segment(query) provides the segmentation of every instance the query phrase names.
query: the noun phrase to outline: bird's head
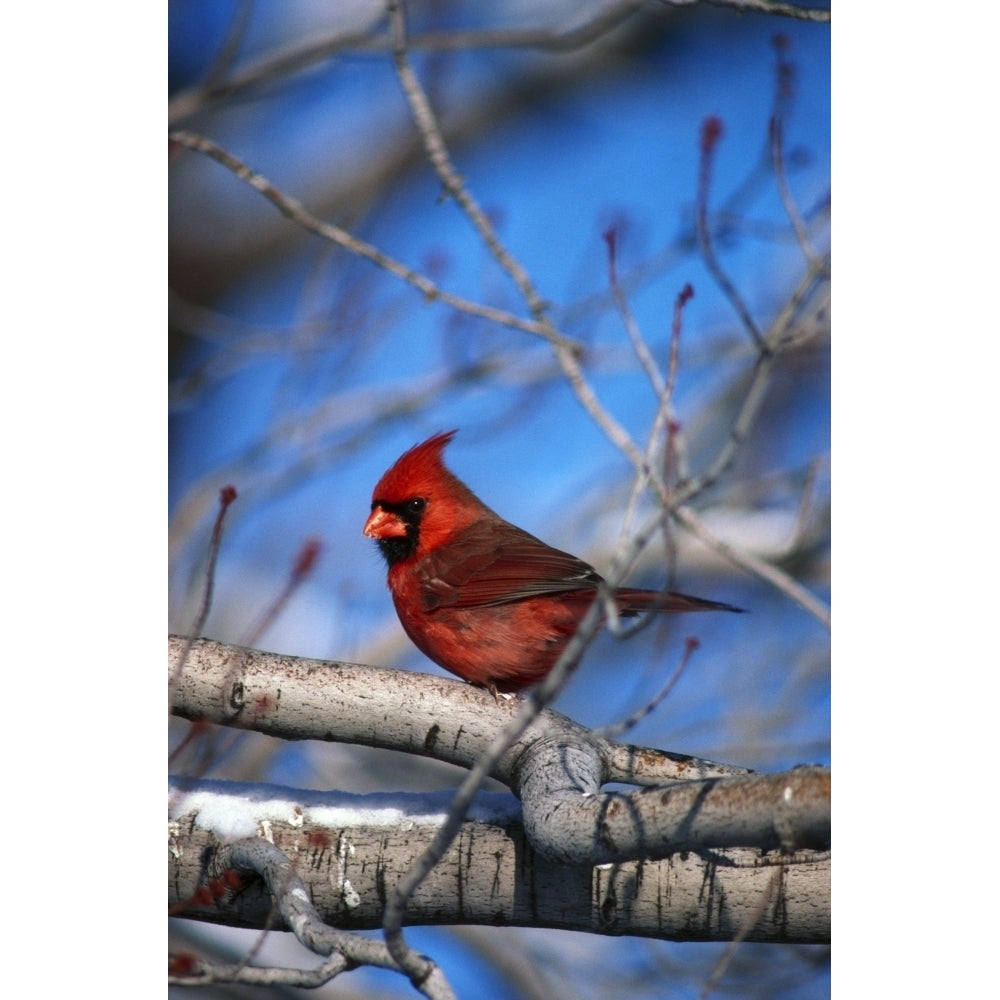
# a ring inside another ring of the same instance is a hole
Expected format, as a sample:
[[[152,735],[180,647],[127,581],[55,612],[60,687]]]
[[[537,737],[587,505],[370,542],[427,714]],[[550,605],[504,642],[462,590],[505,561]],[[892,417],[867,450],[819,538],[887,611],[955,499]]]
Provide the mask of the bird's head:
[[[458,431],[453,430],[435,435],[404,453],[382,477],[373,491],[370,515],[364,525],[363,534],[375,540],[390,567],[403,560],[426,555],[449,539],[453,533],[471,523],[484,508],[476,496],[444,466],[442,452]]]

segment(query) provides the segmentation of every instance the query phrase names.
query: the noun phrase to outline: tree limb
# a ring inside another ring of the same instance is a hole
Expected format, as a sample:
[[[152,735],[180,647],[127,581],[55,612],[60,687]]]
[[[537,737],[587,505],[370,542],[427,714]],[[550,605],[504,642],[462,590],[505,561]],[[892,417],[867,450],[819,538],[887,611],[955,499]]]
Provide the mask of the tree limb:
[[[825,849],[830,837],[830,776],[828,768],[799,768],[782,775],[754,775],[730,766],[614,743],[552,711],[544,710],[504,752],[489,773],[521,797],[528,836],[538,851],[566,863],[590,865],[665,856],[678,850],[727,847],[793,850],[802,847]],[[283,656],[199,639],[191,645],[187,663],[172,687],[172,711],[179,716],[259,731],[288,739],[319,739],[390,748],[472,767],[519,710],[519,702],[495,702],[488,693],[460,682],[396,670]],[[167,663],[172,677],[189,641],[172,636]],[[600,792],[605,782],[631,782],[646,769],[642,787],[630,792]]]
[[[310,951],[323,956],[332,956],[330,961],[313,970],[259,969],[244,962],[235,967],[203,966],[189,970],[188,975],[171,977],[173,982],[182,983],[236,982],[262,985],[282,982],[294,985],[318,986],[342,972],[364,964],[400,971],[383,942],[338,930],[323,921],[310,900],[310,895],[293,862],[285,852],[263,837],[254,837],[222,845],[214,849],[213,868],[236,877],[240,883],[247,879],[259,879],[273,904],[263,923],[265,927],[272,925],[272,915],[279,914],[284,923]],[[433,966],[430,975],[425,978],[421,991],[432,1000],[455,1000],[455,994],[437,966]],[[175,911],[183,912],[187,906],[198,906],[197,902],[175,901]],[[179,859],[182,852],[175,837],[171,852]],[[198,899],[197,885],[190,899]],[[181,881],[171,879],[176,886]],[[223,894],[215,893],[216,900]]]
[[[531,847],[513,795],[480,793],[454,844],[409,899],[406,925],[474,924],[564,928],[594,933],[680,940],[732,940],[755,910],[773,872],[782,870],[778,894],[747,933],[749,941],[824,943],[830,936],[829,856],[807,850],[788,857],[741,848],[698,854],[681,850],[659,861],[642,860],[596,866],[568,865],[547,859]],[[229,782],[174,780],[171,789],[173,808],[169,856],[169,899],[176,915],[237,926],[272,927],[275,902],[302,942],[321,955],[337,949],[356,962],[386,964],[386,954],[362,955],[343,932],[381,927],[388,890],[415,862],[447,813],[450,795],[349,795]],[[198,891],[231,868],[254,870],[246,855],[258,854],[260,879],[245,879],[241,889],[206,899]]]

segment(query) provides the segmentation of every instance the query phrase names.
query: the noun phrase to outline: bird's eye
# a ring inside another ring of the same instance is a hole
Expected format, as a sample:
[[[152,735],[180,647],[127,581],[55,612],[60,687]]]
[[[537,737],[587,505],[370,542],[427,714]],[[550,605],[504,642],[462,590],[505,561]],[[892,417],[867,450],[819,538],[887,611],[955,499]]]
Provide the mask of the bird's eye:
[[[426,505],[426,501],[424,498],[416,497],[407,502],[407,507],[408,511],[414,514],[421,514],[425,509]]]

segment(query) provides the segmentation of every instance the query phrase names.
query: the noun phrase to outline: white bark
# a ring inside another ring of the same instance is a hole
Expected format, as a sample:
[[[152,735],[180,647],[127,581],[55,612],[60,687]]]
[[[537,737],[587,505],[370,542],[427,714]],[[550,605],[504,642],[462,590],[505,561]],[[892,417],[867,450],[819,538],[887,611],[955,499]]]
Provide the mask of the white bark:
[[[750,940],[814,942],[829,939],[829,858],[820,851],[828,846],[830,774],[825,768],[799,768],[782,775],[756,775],[733,767],[605,740],[555,712],[545,711],[509,749],[492,774],[520,796],[481,796],[447,855],[418,889],[407,909],[407,923],[519,924],[679,939],[727,940],[744,933]],[[186,906],[199,885],[232,865],[230,842],[261,835],[284,851],[323,921],[341,928],[380,927],[386,896],[443,822],[446,800],[397,793],[372,797],[176,779],[171,794],[170,902],[185,915],[261,927],[273,908],[270,894],[254,886],[205,906]],[[518,708],[458,681],[379,668],[287,657],[197,639],[186,653],[187,640],[170,639],[171,706],[175,714],[295,739],[324,739],[404,750],[469,767]],[[600,792],[609,780],[641,785],[632,792]],[[370,808],[393,806],[373,819]],[[235,822],[234,803],[243,811]]]

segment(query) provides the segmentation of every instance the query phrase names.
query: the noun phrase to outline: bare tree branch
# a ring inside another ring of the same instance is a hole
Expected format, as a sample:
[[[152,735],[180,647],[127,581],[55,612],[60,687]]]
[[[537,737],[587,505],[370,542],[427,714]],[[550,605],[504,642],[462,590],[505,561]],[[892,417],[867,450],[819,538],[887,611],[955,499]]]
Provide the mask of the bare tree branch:
[[[427,301],[440,301],[461,312],[543,337],[569,352],[576,353],[581,347],[572,340],[555,331],[550,324],[541,324],[522,319],[510,313],[461,298],[445,291],[429,279],[333,224],[317,219],[296,200],[282,193],[264,177],[208,138],[183,130],[170,132],[171,140],[185,147],[202,153],[229,169],[235,176],[263,195],[284,215],[303,228],[340,247],[368,260],[419,290]]]
[[[171,98],[168,109],[168,121],[173,125],[213,104],[274,81],[281,81],[345,52],[380,53],[392,50],[394,42],[389,33],[374,34],[368,31],[346,32],[341,31],[324,38],[309,41],[286,52],[266,56],[226,80],[224,72],[231,60],[220,58],[205,82]],[[651,7],[645,0],[620,0],[601,9],[589,20],[568,28],[560,25],[550,27],[461,29],[419,32],[409,37],[408,46],[411,50],[436,51],[460,51],[517,48],[562,52],[578,50],[606,36],[644,7]],[[662,6],[679,7],[705,2],[718,6],[823,23],[830,23],[831,11],[763,0],[658,0]]]
[[[232,925],[293,930],[305,946],[319,955],[340,953],[348,962],[394,967],[383,944],[368,938],[362,946],[347,932],[382,927],[388,891],[415,863],[446,820],[450,793],[354,795],[229,782],[177,780],[173,781],[168,880],[170,904],[175,915]],[[780,899],[770,913],[753,921],[748,940],[821,943],[830,939],[829,855],[804,849],[788,855],[733,848],[699,852],[679,850],[660,860],[625,861],[598,865],[568,865],[541,855],[532,847],[513,795],[479,794],[453,843],[408,900],[405,917],[407,926],[466,924],[565,928],[612,935],[626,934],[661,939],[731,940],[758,904],[762,877],[782,866],[787,870]],[[243,876],[239,887],[222,892],[204,892],[235,867]]]
[[[214,870],[233,871],[241,880],[255,876],[261,880],[283,923],[305,947],[316,954],[331,957],[329,961],[312,970],[254,969],[245,961],[234,967],[202,962],[185,975],[169,977],[171,982],[187,985],[229,982],[258,985],[279,984],[313,987],[329,981],[342,972],[364,964],[400,971],[382,942],[338,930],[323,921],[310,899],[310,892],[287,854],[264,837],[255,837],[218,845],[213,851],[211,866]],[[436,965],[421,984],[421,992],[431,1000],[455,1000],[455,994]],[[178,860],[185,850],[175,836],[171,845]],[[182,913],[185,902],[173,904]],[[176,888],[182,879],[170,879]],[[190,897],[198,899],[197,886]],[[269,913],[264,922],[265,927],[271,923]],[[200,903],[189,903],[192,910]]]
[[[613,743],[529,700],[497,703],[488,693],[454,680],[360,665],[302,659],[197,640],[174,690],[172,711],[184,717],[253,729],[285,738],[358,742],[435,757],[468,767],[478,780],[462,787],[459,801],[470,804],[480,780],[488,774],[506,784],[520,797],[527,834],[538,851],[567,863],[588,865],[663,856],[676,850],[747,846],[768,850],[825,849],[829,842],[829,770],[803,767],[782,775],[755,775],[694,759],[654,757],[656,765],[670,764],[673,784],[648,786],[628,793],[599,791],[605,782],[626,780],[646,751]],[[171,638],[168,665],[173,672],[186,643],[182,638]],[[440,858],[450,843],[446,823],[437,850]],[[456,806],[451,822],[457,830],[467,810]],[[671,780],[662,769],[657,776],[660,782]]]
[[[673,517],[697,538],[735,564],[766,580],[814,617],[827,628],[831,629],[831,618],[830,609],[806,588],[783,570],[751,553],[730,544],[713,534],[701,518],[690,507],[680,506],[673,510]]]

